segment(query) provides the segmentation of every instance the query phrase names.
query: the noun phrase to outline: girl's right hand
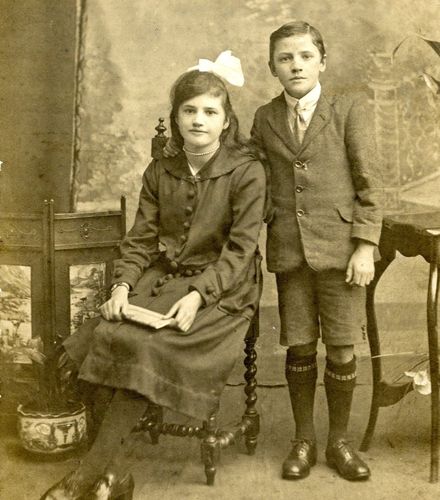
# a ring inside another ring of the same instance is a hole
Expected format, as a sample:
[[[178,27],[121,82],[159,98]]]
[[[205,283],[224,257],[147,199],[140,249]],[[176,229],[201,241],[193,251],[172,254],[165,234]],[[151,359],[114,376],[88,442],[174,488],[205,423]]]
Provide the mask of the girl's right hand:
[[[166,158],[170,158],[174,157],[178,154],[180,150],[176,145],[172,139],[173,138],[168,138],[167,142],[162,151],[164,157]]]
[[[111,321],[122,321],[123,317],[126,313],[128,305],[128,289],[124,286],[117,286],[114,290],[110,299],[102,305],[99,309],[101,314],[106,320]]]
[[[191,327],[195,319],[197,313],[201,306],[202,306],[203,300],[199,292],[194,290],[190,292],[175,303],[164,317],[166,319],[175,318],[175,324],[181,331],[186,333]]]

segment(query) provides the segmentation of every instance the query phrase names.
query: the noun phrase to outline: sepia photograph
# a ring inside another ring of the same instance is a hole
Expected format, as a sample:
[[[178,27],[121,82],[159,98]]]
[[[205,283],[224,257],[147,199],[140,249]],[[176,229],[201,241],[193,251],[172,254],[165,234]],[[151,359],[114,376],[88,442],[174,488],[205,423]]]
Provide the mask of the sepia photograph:
[[[0,0],[0,500],[283,500],[297,497],[306,500],[369,498],[375,500],[435,499],[439,494],[440,428],[438,317],[440,273],[440,0],[63,0]]]

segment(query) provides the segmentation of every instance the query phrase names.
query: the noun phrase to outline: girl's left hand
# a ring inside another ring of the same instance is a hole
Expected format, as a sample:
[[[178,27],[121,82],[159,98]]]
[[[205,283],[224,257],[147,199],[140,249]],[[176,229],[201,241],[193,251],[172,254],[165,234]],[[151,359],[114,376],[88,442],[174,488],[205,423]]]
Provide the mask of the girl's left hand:
[[[359,241],[357,248],[353,253],[348,263],[346,275],[346,283],[363,287],[369,284],[373,280],[375,271],[373,254],[375,245],[365,241]]]
[[[176,302],[171,308],[165,316],[166,319],[173,317],[175,318],[177,326],[181,331],[186,332],[190,329],[195,319],[198,310],[201,306],[203,301],[201,295],[196,291],[192,291]]]

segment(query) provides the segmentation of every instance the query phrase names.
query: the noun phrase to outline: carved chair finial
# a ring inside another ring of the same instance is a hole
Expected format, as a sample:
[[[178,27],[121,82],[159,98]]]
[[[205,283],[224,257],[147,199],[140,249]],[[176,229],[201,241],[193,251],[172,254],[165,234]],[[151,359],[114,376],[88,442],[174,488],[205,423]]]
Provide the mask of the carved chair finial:
[[[164,124],[165,119],[160,116],[158,125],[155,127],[156,133],[151,142],[151,157],[154,159],[158,159],[162,158],[162,151],[167,142],[168,138],[165,134],[167,129]]]

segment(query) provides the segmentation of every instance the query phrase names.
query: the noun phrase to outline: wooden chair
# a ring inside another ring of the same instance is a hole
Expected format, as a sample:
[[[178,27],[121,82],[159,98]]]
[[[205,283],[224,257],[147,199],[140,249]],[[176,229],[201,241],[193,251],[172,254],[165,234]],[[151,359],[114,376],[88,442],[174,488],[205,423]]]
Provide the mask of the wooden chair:
[[[257,311],[251,323],[244,340],[245,346],[244,351],[245,355],[244,360],[245,371],[244,376],[245,383],[244,390],[246,396],[245,405],[245,410],[240,423],[235,428],[228,430],[220,429],[217,422],[217,414],[213,413],[208,420],[202,422],[202,426],[177,424],[164,422],[162,408],[156,404],[151,404],[136,430],[143,430],[149,432],[153,444],[157,444],[160,435],[170,435],[178,437],[194,437],[201,440],[201,455],[205,470],[207,485],[213,485],[215,480],[216,466],[222,449],[234,444],[238,438],[243,437],[249,455],[254,455],[259,431],[259,415],[256,409],[257,396],[256,391],[257,384],[256,379],[256,356],[255,346],[259,333],[259,315]],[[152,141],[151,156],[156,159],[161,157],[163,147],[167,140],[163,118],[159,118],[159,125],[154,129],[158,132]]]

